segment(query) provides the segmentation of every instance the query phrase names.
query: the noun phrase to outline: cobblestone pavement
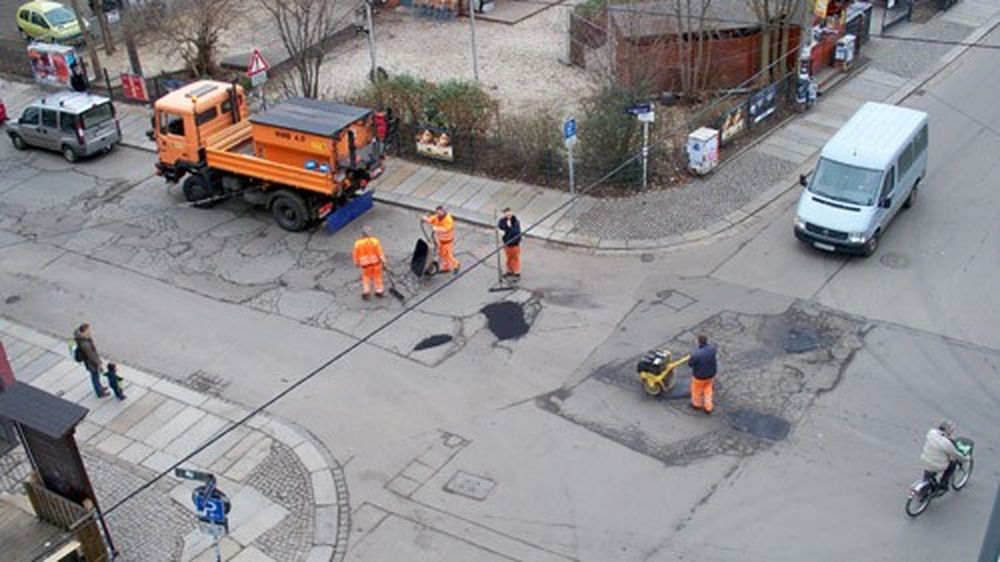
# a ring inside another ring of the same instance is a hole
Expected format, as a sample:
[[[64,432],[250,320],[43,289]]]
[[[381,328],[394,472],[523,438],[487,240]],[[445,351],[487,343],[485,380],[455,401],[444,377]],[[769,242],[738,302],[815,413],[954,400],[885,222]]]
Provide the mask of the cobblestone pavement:
[[[196,451],[182,466],[217,474],[220,488],[231,498],[230,531],[220,545],[225,558],[291,561],[340,560],[350,523],[343,473],[327,451],[305,431],[263,413],[225,435],[220,434],[250,412],[245,408],[120,364],[127,399],[96,398],[84,369],[67,356],[67,343],[0,318],[0,338],[17,379],[87,407],[90,411],[75,431],[83,458],[121,559],[148,562],[182,560],[214,560],[211,541],[198,530],[190,498],[194,483],[173,478],[170,468]],[[18,448],[0,460],[4,474],[0,481],[9,492],[17,489],[12,480],[28,476],[27,459]],[[219,438],[202,450],[198,449],[214,436]],[[136,494],[141,487],[155,479],[152,485]]]

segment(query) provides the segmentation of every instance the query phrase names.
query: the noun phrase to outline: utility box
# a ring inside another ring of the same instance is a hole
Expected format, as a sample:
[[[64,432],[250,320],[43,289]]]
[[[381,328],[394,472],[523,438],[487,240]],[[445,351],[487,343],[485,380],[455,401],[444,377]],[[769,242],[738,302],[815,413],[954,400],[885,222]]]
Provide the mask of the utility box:
[[[704,175],[712,171],[719,162],[719,131],[711,128],[702,127],[689,134],[687,142],[687,152],[689,159],[689,168],[694,172],[700,175]]]
[[[856,36],[849,34],[837,40],[835,51],[835,62],[838,69],[845,72],[850,70],[855,57],[856,43]]]

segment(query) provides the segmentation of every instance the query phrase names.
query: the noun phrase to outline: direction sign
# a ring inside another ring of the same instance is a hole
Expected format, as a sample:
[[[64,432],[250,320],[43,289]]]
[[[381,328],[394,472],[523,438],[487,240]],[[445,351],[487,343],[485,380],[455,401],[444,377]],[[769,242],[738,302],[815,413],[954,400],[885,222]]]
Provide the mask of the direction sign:
[[[650,102],[635,104],[626,109],[626,113],[633,115],[638,115],[646,113],[649,113],[653,111],[653,104]]]
[[[177,478],[207,482],[214,480],[215,476],[210,473],[197,471],[189,469],[176,468],[174,473]]]
[[[269,66],[267,62],[264,58],[260,50],[255,48],[251,54],[247,69],[247,75],[251,78],[259,74],[265,73],[269,70]]]
[[[564,141],[567,147],[571,147],[576,142],[577,124],[575,118],[568,118],[563,125],[563,133]]]

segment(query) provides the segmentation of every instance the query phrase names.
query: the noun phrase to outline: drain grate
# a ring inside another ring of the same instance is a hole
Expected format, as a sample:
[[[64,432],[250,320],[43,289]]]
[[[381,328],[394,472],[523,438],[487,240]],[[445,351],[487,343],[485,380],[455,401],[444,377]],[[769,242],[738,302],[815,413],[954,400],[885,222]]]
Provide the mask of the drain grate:
[[[727,415],[727,420],[732,428],[765,439],[776,441],[784,439],[790,431],[790,422],[780,417],[747,410],[738,410]]]
[[[453,476],[445,485],[443,489],[448,492],[479,501],[485,500],[486,498],[496,486],[496,482],[483,476],[476,475],[459,470]]]
[[[188,376],[183,382],[184,385],[196,391],[219,396],[221,392],[230,382],[217,375],[199,370]]]

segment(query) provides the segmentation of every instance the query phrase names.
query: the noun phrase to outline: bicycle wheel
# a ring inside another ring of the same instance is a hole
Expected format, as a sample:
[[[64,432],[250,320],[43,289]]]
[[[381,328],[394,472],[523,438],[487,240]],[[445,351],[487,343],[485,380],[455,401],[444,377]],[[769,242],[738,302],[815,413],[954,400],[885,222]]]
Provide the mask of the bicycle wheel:
[[[931,494],[927,493],[920,493],[920,494],[909,497],[905,506],[905,512],[911,517],[916,517],[925,511],[931,501]]]
[[[969,458],[966,462],[957,464],[951,479],[951,485],[953,489],[957,491],[962,489],[968,482],[973,469],[973,459]]]

